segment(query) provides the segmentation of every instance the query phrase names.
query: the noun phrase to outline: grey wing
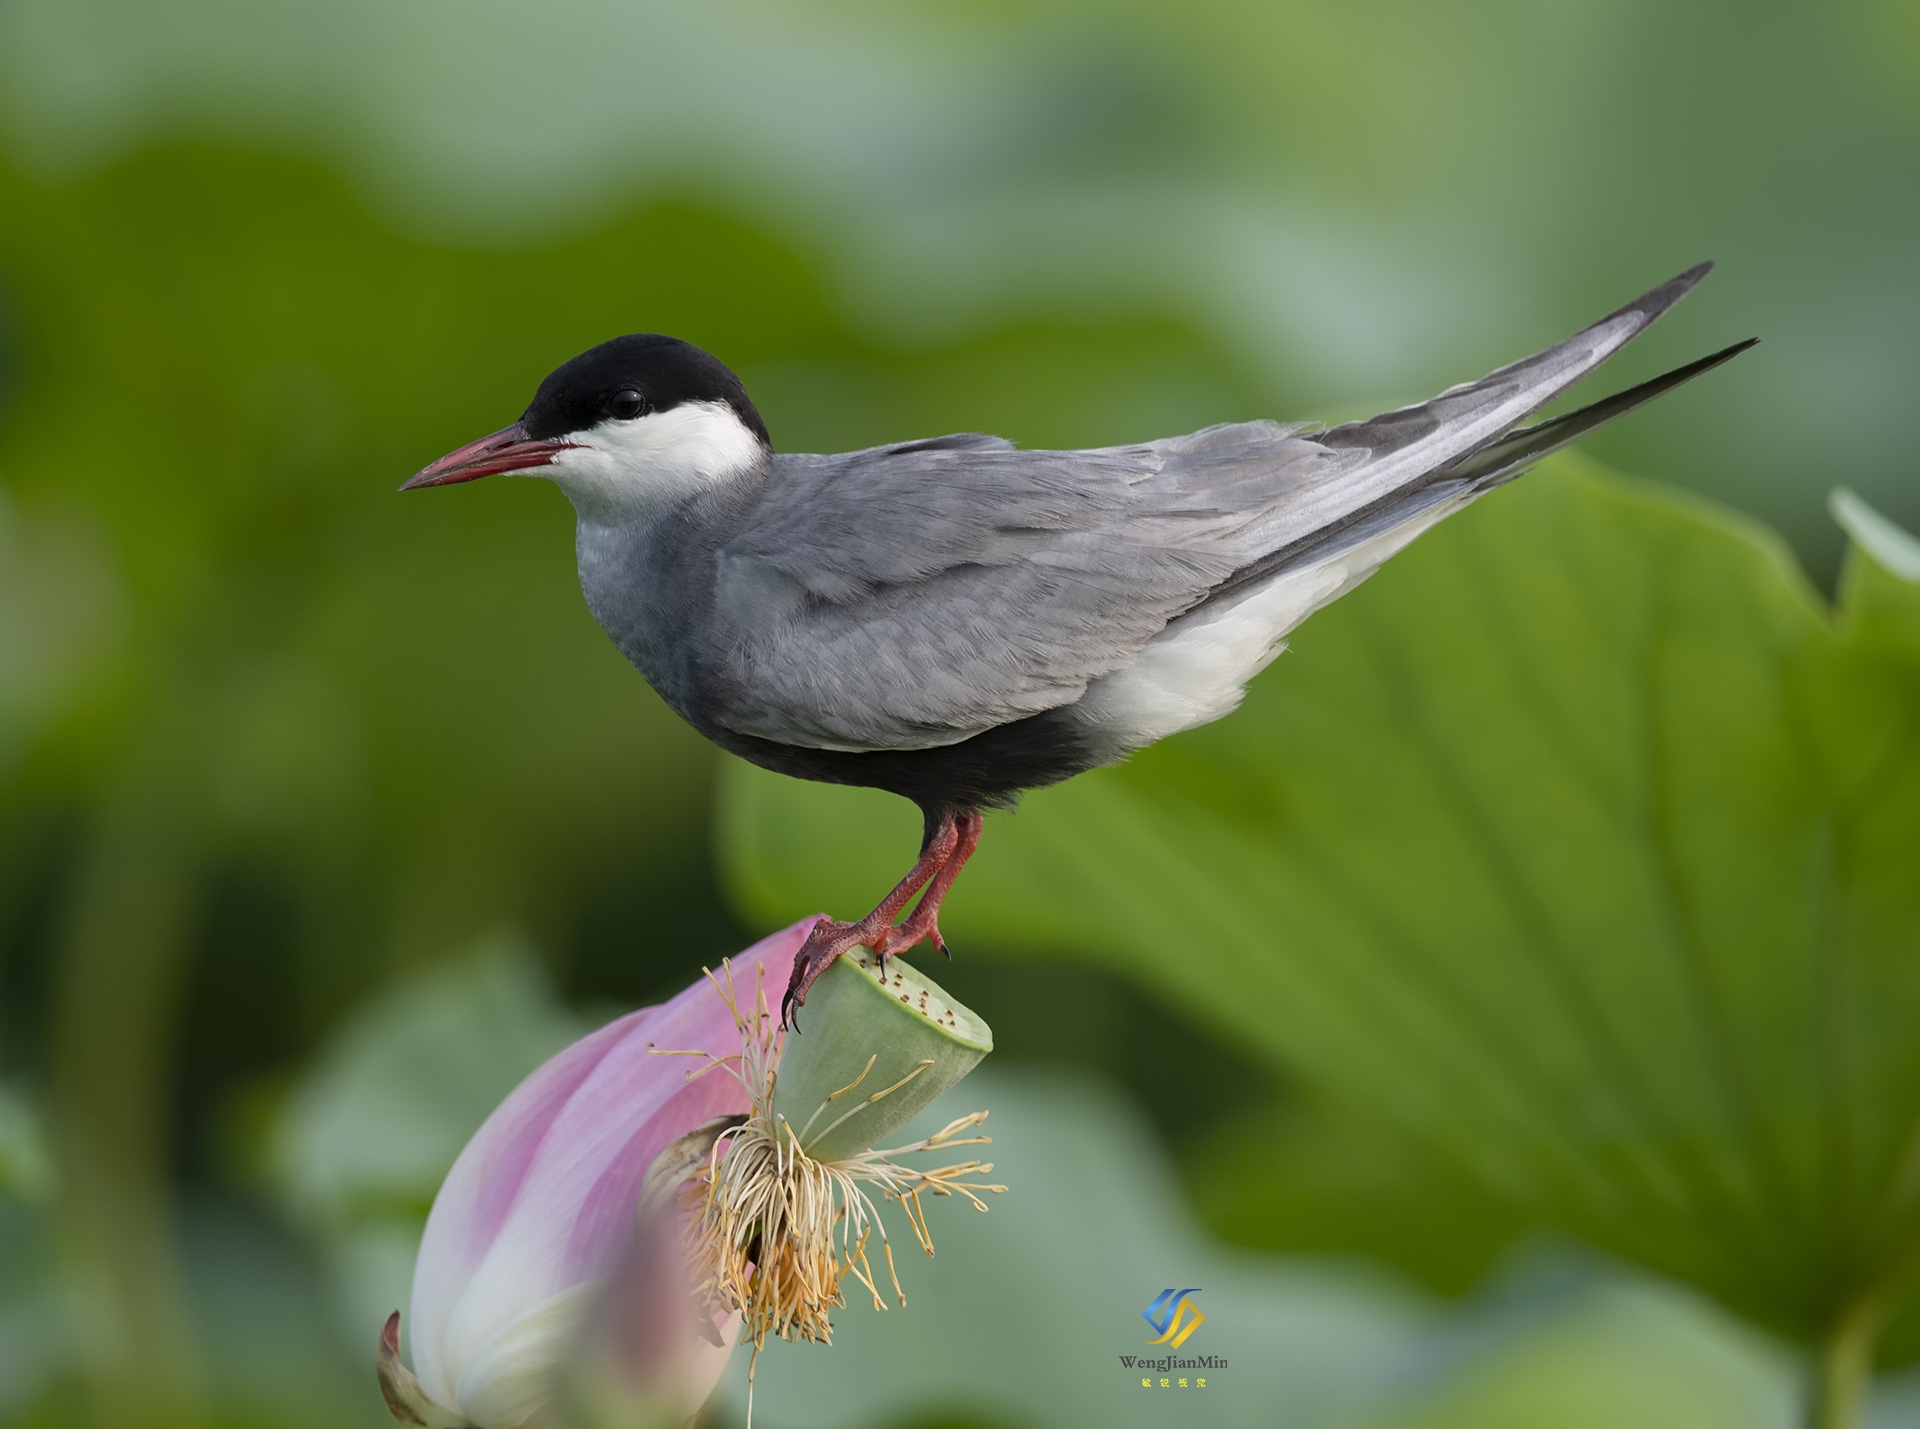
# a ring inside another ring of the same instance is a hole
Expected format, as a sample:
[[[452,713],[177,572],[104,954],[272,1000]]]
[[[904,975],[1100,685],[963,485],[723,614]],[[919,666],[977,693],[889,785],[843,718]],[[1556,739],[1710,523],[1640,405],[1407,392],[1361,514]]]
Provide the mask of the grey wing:
[[[1313,434],[1264,422],[1234,424],[1144,445],[1082,451],[1019,451],[993,437],[949,437],[841,455],[779,457],[764,501],[718,553],[711,639],[714,718],[740,733],[813,747],[861,750],[936,747],[1048,709],[1079,704],[1089,719],[1113,722],[1116,749],[1222,714],[1290,627],[1362,578],[1415,534],[1482,491],[1494,478],[1467,461],[1618,350],[1704,275],[1703,264],[1551,349],[1417,406]],[[1213,681],[1166,704],[1157,681]]]
[[[718,552],[712,649],[722,651],[714,716],[737,732],[816,747],[851,749],[910,748],[944,744],[1076,700],[1092,680],[1123,665],[1160,629],[1258,552],[1257,542],[1233,538],[1254,508],[1305,468],[1345,459],[1263,422],[1168,443],[1090,451],[1048,452],[916,445],[827,457],[779,458],[767,497],[748,524]]]

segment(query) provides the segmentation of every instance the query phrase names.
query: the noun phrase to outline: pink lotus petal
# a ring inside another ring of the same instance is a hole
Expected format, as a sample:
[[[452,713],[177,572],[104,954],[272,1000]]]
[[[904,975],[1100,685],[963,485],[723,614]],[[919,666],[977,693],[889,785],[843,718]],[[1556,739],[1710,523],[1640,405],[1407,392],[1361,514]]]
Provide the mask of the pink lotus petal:
[[[747,1111],[746,1091],[722,1068],[687,1083],[697,1059],[655,1055],[654,1049],[694,1049],[723,1056],[739,1051],[737,1030],[719,994],[704,978],[668,1002],[634,1012],[585,1037],[534,1071],[491,1115],[457,1159],[433,1204],[416,1263],[410,1329],[413,1362],[422,1387],[435,1402],[459,1411],[457,1386],[486,1376],[470,1361],[489,1342],[572,1287],[608,1275],[630,1244],[639,1190],[649,1165],[670,1142],[715,1116]],[[809,919],[764,939],[732,960],[732,981],[743,1006],[751,1006],[757,978],[771,1003],[784,991],[794,957],[813,921]]]

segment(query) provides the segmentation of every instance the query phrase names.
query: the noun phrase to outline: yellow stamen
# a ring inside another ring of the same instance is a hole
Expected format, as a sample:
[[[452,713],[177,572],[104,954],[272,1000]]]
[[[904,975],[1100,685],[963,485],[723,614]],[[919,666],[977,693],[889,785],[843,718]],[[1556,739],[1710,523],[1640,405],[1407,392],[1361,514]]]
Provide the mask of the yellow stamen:
[[[830,1094],[827,1100],[830,1102],[855,1089],[871,1070],[877,1059],[877,1054],[872,1054],[869,1058],[859,1076],[850,1084]]]
[[[869,1096],[868,1103],[874,1103],[879,1101],[913,1080],[935,1064],[932,1059],[922,1059],[913,1069],[890,1086]]]

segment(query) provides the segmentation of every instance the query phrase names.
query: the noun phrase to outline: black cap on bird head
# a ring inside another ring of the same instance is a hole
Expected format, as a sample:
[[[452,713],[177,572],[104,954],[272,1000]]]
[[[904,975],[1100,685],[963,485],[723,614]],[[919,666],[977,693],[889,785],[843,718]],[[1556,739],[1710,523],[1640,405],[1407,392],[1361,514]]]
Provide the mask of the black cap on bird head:
[[[401,489],[454,484],[505,471],[551,476],[567,487],[563,472],[541,469],[592,463],[566,455],[600,448],[609,463],[675,463],[676,448],[689,448],[695,461],[724,468],[772,451],[765,424],[737,376],[720,360],[690,343],[666,335],[643,333],[613,338],[565,362],[542,381],[518,422],[447,454],[415,475]]]

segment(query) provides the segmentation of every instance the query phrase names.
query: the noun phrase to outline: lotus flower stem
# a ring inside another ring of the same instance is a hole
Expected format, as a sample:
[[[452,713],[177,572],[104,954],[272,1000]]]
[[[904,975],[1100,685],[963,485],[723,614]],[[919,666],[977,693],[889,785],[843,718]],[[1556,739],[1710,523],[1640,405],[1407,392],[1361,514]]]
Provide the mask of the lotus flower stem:
[[[1883,1308],[1878,1297],[1871,1297],[1842,1316],[1817,1351],[1812,1400],[1808,1419],[1809,1429],[1855,1429],[1866,1406],[1875,1347],[1883,1321]]]

